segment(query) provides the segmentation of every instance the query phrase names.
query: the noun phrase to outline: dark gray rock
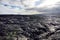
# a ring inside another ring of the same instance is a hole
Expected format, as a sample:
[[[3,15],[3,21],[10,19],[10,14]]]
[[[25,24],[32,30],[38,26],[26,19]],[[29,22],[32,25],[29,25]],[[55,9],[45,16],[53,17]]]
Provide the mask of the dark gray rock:
[[[7,36],[17,37],[18,38],[18,35],[21,38],[23,36],[27,38],[27,40],[55,40],[55,39],[53,39],[53,36],[55,36],[56,35],[56,32],[58,34],[59,33],[60,34],[60,31],[59,30],[60,30],[60,27],[59,26],[60,26],[60,16],[57,16],[57,15],[50,15],[49,17],[48,15],[40,15],[40,16],[39,15],[38,16],[37,15],[0,15],[0,36],[6,36],[7,37]],[[59,40],[59,38],[57,39],[56,40]],[[12,34],[11,34],[12,33]],[[57,36],[56,36],[57,37]],[[55,37],[54,38],[55,38]]]

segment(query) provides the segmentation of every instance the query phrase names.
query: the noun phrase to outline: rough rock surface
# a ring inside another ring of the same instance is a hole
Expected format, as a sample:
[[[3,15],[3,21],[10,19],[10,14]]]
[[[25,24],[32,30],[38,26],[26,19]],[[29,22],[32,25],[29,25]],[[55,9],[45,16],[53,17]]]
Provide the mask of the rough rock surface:
[[[60,38],[60,16],[54,15],[49,15],[51,16],[47,15],[0,15],[0,40],[59,40]]]

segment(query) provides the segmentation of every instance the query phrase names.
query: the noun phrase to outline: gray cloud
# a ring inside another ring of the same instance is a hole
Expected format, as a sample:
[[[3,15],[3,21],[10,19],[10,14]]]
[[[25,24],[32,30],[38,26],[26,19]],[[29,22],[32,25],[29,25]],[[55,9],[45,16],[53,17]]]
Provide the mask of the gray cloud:
[[[59,0],[55,0],[55,1],[58,1],[57,3],[55,3],[53,7],[51,7],[49,6],[49,7],[44,7],[44,4],[43,7],[33,7],[33,8],[30,8],[28,7],[28,8],[26,8],[24,7],[23,9],[26,10],[26,14],[28,14],[27,12],[29,11],[34,11],[34,12],[37,11],[37,12],[42,12],[42,13],[44,12],[44,13],[50,13],[51,14],[51,13],[60,13],[60,1]],[[0,10],[0,12],[7,12],[7,11],[12,13],[15,13],[15,12],[21,13],[19,12],[19,10],[22,10],[18,8],[18,9],[15,10],[15,9],[14,10],[13,9],[10,9],[8,7],[7,8],[0,6],[0,9],[4,9],[4,10]],[[42,4],[45,0],[40,0],[40,4]],[[47,0],[46,0],[47,1]],[[22,1],[21,1],[22,2]],[[22,3],[23,4],[23,3]],[[24,5],[25,6],[25,5]],[[49,7],[50,7],[50,8]],[[25,9],[24,8],[25,8]],[[23,11],[22,12],[23,12]]]
[[[55,5],[55,7],[49,8],[45,7],[47,8],[31,8],[25,9],[31,11],[33,10],[39,12],[51,13],[60,13],[60,2],[57,2]]]

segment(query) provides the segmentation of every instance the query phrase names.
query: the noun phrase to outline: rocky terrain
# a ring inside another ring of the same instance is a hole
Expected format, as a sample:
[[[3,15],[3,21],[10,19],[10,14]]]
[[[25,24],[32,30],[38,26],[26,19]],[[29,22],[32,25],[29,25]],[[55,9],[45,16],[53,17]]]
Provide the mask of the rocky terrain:
[[[60,16],[58,15],[0,15],[0,40],[59,40],[60,38]]]

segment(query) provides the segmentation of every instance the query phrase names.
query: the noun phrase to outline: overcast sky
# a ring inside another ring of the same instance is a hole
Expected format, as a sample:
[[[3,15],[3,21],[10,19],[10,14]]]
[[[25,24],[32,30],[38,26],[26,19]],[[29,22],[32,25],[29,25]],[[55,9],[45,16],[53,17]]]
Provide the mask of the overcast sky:
[[[39,14],[50,13],[48,14],[55,13],[60,13],[60,0],[0,0],[0,14],[17,14],[28,15],[35,14]]]

